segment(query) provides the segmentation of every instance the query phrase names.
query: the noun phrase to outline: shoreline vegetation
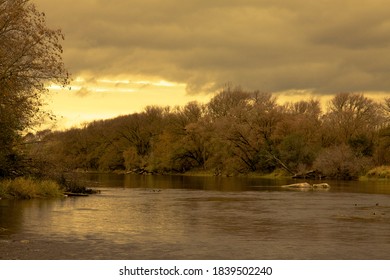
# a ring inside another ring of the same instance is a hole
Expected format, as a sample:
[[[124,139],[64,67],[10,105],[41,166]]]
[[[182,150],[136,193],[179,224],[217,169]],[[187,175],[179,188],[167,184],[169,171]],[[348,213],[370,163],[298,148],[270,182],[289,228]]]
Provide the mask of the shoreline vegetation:
[[[13,179],[5,179],[0,181],[0,198],[5,199],[22,199],[45,198],[58,198],[64,195],[59,184],[52,180],[44,180],[25,177],[20,177]]]
[[[182,107],[167,107],[149,106],[142,112],[89,123],[80,128],[73,128],[63,131],[46,130],[24,135],[0,164],[0,175],[4,178],[29,177],[54,179],[64,194],[84,194],[92,191],[80,185],[80,181],[67,175],[74,172],[133,173],[143,175],[166,175],[244,177],[278,179],[290,178],[315,181],[334,180],[390,180],[390,97],[379,103],[360,94],[350,93],[336,94],[329,102],[327,109],[323,112],[319,100],[313,99],[285,104],[278,103],[275,95],[227,87],[220,91],[206,104],[191,102]],[[50,195],[49,192],[34,192],[39,184],[31,178],[23,187],[17,178],[13,184],[6,180],[1,183],[9,196],[30,198]],[[14,186],[26,190],[26,194],[17,193]],[[43,180],[42,187],[46,188],[47,183]]]
[[[297,175],[293,176],[284,170],[278,169],[270,173],[256,173],[256,172],[234,175],[236,176],[219,175],[217,176],[228,177],[258,178],[267,179],[298,179],[296,180],[305,179],[312,179],[315,181],[323,181],[328,179],[335,180],[335,178],[329,178],[325,177],[321,178],[312,178],[309,176],[306,177]],[[193,170],[183,173],[163,173],[165,174],[143,172],[142,174],[132,171],[117,170],[107,172],[107,173],[124,174],[131,174],[156,176],[163,175],[193,176],[198,177],[215,177],[216,175],[212,171],[206,170]],[[371,169],[365,174],[354,179],[360,181],[369,180],[390,180],[390,165],[386,166],[382,165],[384,166],[375,167]],[[90,171],[77,171],[83,173],[106,173],[102,171],[88,170]]]
[[[6,179],[0,180],[0,199],[24,199],[47,198],[60,198],[66,196],[86,196],[86,195],[99,193],[99,191],[91,189],[81,185],[77,180],[67,180],[62,176],[59,181],[47,179],[37,179],[30,177],[20,177],[13,179]],[[360,181],[371,180],[375,181],[380,180],[390,180],[390,166],[380,166],[369,170],[366,175],[359,177]],[[277,170],[269,174],[251,173],[237,176],[240,177],[249,178],[282,179],[293,179],[289,174],[282,170]],[[163,174],[166,175],[215,177],[214,173],[206,171],[200,170],[198,171],[192,171],[185,173],[180,173]],[[116,172],[111,172],[109,173],[126,174],[136,174],[138,173],[118,171]],[[77,171],[82,173],[97,172],[99,171]],[[158,176],[158,174],[148,174],[151,176]]]
[[[342,93],[334,95],[324,111],[318,99],[311,99],[281,104],[273,94],[228,87],[219,92],[206,104],[191,102],[181,107],[170,107],[148,106],[140,113],[135,113],[110,119],[90,122],[81,127],[58,131],[47,130],[25,135],[23,139],[24,144],[23,154],[45,169],[64,170],[85,170],[101,172],[117,172],[143,174],[192,174],[230,177],[235,176],[250,176],[259,174],[269,176],[294,176],[294,178],[313,179],[357,180],[362,176],[384,178],[388,178],[387,168],[381,166],[390,166],[390,97],[378,102],[357,93]],[[42,175],[47,173],[41,169]]]
[[[376,167],[368,171],[366,175],[362,178],[367,179],[379,179],[390,180],[390,166],[378,166],[380,167]]]
[[[99,193],[99,191],[85,187],[75,180],[65,179],[62,175],[59,180],[49,179],[45,179],[30,177],[19,177],[11,179],[0,179],[0,199],[19,199],[52,198],[59,198],[67,196],[86,196],[90,194],[94,194]]]

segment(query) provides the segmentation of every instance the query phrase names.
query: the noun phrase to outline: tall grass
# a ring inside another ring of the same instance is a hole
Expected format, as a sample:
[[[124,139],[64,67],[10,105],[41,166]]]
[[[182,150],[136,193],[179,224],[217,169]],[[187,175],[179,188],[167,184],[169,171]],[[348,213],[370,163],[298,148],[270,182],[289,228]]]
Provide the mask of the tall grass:
[[[390,179],[390,166],[378,166],[380,167],[376,167],[367,172],[366,177],[371,178],[389,179]]]
[[[37,179],[20,177],[15,179],[7,179],[0,181],[0,197],[8,199],[21,199],[44,198],[59,197],[63,196],[60,186],[56,182],[48,180],[39,180]]]

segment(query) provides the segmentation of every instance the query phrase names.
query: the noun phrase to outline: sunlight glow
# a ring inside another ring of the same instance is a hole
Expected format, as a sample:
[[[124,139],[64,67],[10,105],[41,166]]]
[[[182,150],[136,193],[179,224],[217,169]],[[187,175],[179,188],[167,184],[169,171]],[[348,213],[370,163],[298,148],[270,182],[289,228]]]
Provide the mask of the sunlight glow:
[[[53,84],[50,85],[45,88],[49,90],[62,90],[63,88],[64,87],[59,85]]]
[[[82,87],[81,86],[77,86],[73,85],[68,88],[72,91],[78,91],[82,89]]]
[[[81,82],[79,83],[85,82],[85,79],[79,76],[73,81],[76,82]]]
[[[178,84],[162,80],[156,83],[153,83],[153,85],[167,87],[173,87],[178,85]]]
[[[191,101],[208,102],[211,96],[202,94],[196,95],[189,95],[186,91],[186,84],[177,83],[154,77],[128,76],[96,77],[89,73],[84,73],[76,77],[68,87],[64,88],[54,85],[49,85],[48,90],[56,94],[50,95],[48,106],[53,113],[58,116],[58,127],[62,129],[80,125],[84,122],[115,117],[119,115],[124,115],[142,111],[146,107],[150,105],[163,106],[182,106]]]
[[[130,84],[130,81],[126,80],[116,80],[104,79],[100,79],[96,81],[98,82],[112,84]]]

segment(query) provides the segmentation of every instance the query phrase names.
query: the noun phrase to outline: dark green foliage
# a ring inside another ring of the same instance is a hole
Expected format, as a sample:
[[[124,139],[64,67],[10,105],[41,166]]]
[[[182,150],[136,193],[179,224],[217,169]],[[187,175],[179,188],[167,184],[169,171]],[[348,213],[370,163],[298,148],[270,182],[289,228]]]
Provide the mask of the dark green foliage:
[[[316,146],[312,145],[306,141],[305,136],[301,134],[297,133],[293,133],[286,136],[282,141],[279,146],[280,155],[282,161],[286,163],[288,167],[292,170],[299,170],[302,165],[302,167],[309,166],[312,164],[316,157]]]

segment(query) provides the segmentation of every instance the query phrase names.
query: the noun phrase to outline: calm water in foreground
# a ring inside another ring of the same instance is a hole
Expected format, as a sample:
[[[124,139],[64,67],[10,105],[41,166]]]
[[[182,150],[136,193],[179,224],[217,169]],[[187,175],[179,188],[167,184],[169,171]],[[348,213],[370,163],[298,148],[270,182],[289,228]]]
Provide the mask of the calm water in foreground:
[[[82,177],[89,186],[101,190],[101,194],[84,197],[71,197],[53,200],[10,201],[0,199],[0,258],[55,259],[390,259],[390,182],[329,182],[332,187],[329,191],[289,191],[278,187],[289,182],[243,178],[215,178],[201,177],[88,174]]]

